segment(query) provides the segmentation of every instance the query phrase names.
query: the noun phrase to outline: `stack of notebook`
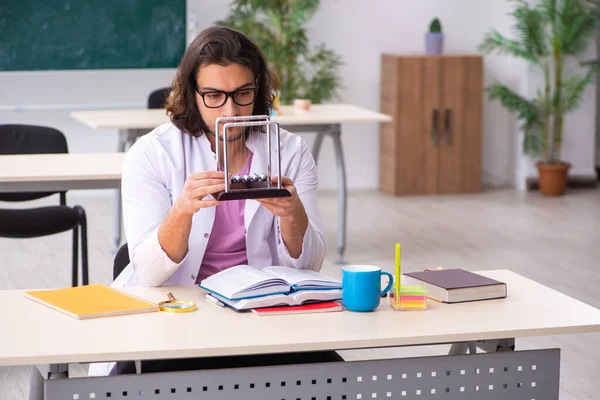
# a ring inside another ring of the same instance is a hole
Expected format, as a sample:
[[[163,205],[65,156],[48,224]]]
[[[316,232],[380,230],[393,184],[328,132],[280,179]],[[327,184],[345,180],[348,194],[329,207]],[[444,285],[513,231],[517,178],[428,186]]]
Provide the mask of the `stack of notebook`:
[[[395,299],[394,306],[395,309],[406,310],[423,310],[427,308],[427,292],[425,288],[421,285],[412,286],[402,285],[399,291],[399,295],[398,299]]]

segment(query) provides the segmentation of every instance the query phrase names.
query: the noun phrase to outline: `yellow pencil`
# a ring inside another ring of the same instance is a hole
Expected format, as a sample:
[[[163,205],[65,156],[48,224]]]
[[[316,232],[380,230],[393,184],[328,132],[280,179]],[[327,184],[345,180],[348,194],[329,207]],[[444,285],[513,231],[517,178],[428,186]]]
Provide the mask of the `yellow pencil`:
[[[399,304],[400,300],[399,295],[400,295],[401,277],[401,246],[398,242],[396,245],[396,273],[395,292],[395,296],[396,304]]]

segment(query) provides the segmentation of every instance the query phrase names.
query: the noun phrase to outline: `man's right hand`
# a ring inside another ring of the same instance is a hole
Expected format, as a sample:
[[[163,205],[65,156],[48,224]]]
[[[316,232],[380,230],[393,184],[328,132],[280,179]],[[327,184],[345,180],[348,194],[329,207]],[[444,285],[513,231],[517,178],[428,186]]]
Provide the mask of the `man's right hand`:
[[[178,212],[185,214],[192,215],[201,209],[218,205],[220,201],[214,200],[202,200],[205,196],[225,190],[224,171],[205,171],[191,174],[187,177],[186,181],[180,194],[174,205]]]

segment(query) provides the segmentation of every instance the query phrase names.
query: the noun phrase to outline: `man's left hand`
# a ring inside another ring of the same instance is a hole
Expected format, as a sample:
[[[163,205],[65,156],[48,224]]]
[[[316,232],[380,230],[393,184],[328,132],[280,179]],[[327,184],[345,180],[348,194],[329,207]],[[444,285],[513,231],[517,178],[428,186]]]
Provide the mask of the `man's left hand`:
[[[305,212],[303,205],[297,194],[295,186],[290,178],[281,176],[282,188],[286,189],[291,193],[291,197],[281,197],[257,199],[258,202],[264,206],[274,215],[283,218],[292,217],[304,214]],[[277,178],[273,176],[273,184],[277,185]]]

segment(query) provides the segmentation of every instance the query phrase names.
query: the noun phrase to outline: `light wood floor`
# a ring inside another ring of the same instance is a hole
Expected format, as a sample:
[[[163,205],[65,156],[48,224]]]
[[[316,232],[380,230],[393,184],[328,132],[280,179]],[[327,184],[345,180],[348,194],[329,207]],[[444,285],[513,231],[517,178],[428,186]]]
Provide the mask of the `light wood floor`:
[[[356,192],[349,194],[347,259],[353,263],[374,264],[392,272],[394,263],[394,243],[401,242],[403,250],[403,270],[414,271],[436,266],[465,268],[471,270],[510,269],[596,307],[600,307],[598,261],[600,257],[600,190],[569,191],[563,198],[545,198],[536,193],[524,193],[511,190],[497,190],[475,195],[394,198],[375,192]],[[17,289],[68,286],[70,282],[70,232],[45,238],[22,240],[0,239],[0,289]],[[561,400],[600,399],[600,333],[518,340],[517,345],[519,349],[558,347],[562,348]],[[81,204],[88,212],[90,271],[91,282],[110,283],[112,263],[113,196],[107,192],[83,193],[71,192],[68,198],[69,204]],[[320,193],[320,203],[329,249],[323,272],[340,277],[340,268],[334,264],[337,220],[337,204],[334,192]],[[29,367],[0,368],[0,400],[27,399]],[[402,349],[384,349],[342,352],[347,359],[423,354],[443,354],[448,348],[433,347]],[[82,374],[85,366],[75,365],[72,371],[74,375]],[[47,200],[28,203],[32,205],[52,204]],[[11,329],[2,325],[0,329]]]

